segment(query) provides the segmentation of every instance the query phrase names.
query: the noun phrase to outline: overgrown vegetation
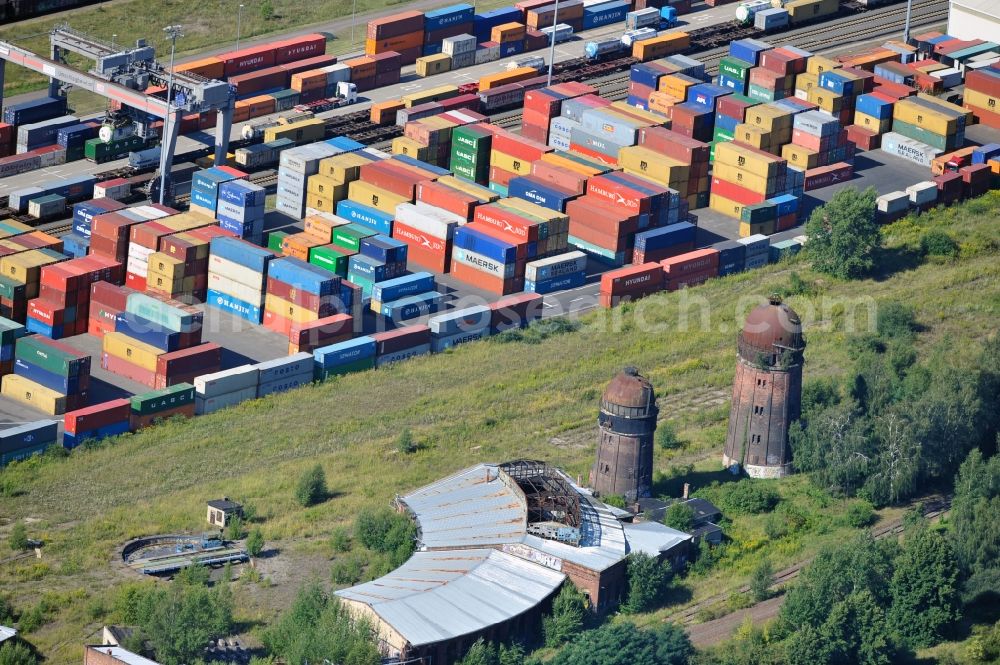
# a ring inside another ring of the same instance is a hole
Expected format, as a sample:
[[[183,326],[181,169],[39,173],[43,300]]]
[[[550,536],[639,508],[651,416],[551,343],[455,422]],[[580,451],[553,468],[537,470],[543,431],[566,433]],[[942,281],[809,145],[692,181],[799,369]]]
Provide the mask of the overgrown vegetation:
[[[817,271],[845,279],[856,279],[869,275],[874,268],[882,242],[882,235],[875,218],[875,202],[878,194],[873,186],[861,192],[853,187],[845,187],[837,192],[830,201],[814,210],[804,228],[809,240],[805,247],[806,256],[812,261],[813,268]]]
[[[325,472],[320,464],[317,464],[303,474],[296,488],[295,497],[297,502],[304,507],[308,507],[319,503],[325,499],[327,495],[327,490]]]
[[[668,584],[673,574],[668,561],[661,562],[649,555],[639,552],[632,552],[627,559],[626,577],[627,587],[626,594],[622,604],[622,610],[626,613],[635,614],[649,611],[656,608],[666,593]]]

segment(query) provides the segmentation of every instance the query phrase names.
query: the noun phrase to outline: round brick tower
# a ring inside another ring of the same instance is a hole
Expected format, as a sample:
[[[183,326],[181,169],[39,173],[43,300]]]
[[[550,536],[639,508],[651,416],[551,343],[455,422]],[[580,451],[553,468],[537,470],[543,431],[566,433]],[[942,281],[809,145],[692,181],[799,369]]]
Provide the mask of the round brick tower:
[[[612,379],[602,396],[599,415],[599,439],[595,464],[591,472],[591,486],[601,496],[621,495],[629,502],[651,495],[654,436],[658,411],[655,394],[651,383],[633,367],[627,367]]]
[[[791,453],[788,443],[788,427],[800,417],[803,355],[806,346],[799,316],[774,295],[769,302],[751,311],[738,338],[738,359],[734,382],[731,410],[723,460],[725,467],[741,469],[753,478],[772,478],[786,476],[791,470]]]

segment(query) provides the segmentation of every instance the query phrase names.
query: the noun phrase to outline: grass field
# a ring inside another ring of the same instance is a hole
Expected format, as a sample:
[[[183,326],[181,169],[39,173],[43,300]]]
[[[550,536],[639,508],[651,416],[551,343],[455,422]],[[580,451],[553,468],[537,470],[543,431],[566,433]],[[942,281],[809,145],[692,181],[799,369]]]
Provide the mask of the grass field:
[[[113,37],[116,44],[132,44],[136,39],[143,38],[156,49],[157,57],[166,65],[169,61],[169,43],[164,37],[162,27],[177,24],[183,25],[184,35],[177,43],[178,57],[234,46],[237,34],[237,7],[244,4],[240,32],[242,41],[329,22],[351,16],[355,5],[353,0],[269,0],[275,14],[268,20],[261,10],[267,0],[227,0],[223,2],[203,2],[196,0],[117,0],[58,14],[0,27],[0,40],[8,41],[42,55],[49,54],[48,32],[57,25],[67,23],[74,29],[110,42]],[[396,8],[400,11],[412,8],[402,0],[356,0],[356,10],[359,17],[353,40],[350,25],[334,33],[327,32],[327,53],[342,54],[363,51],[365,36],[365,20],[360,16],[367,12]],[[13,95],[45,88],[47,78],[20,67],[9,66],[6,71],[4,95]],[[103,103],[90,94],[75,91],[70,97],[71,107],[82,113],[103,109]],[[484,0],[476,3],[477,10],[481,11],[508,4],[505,0]],[[93,65],[72,54],[68,62],[85,71]],[[430,6],[444,6],[449,2],[442,0]]]
[[[0,474],[0,542],[12,519],[29,519],[29,535],[46,541],[43,560],[0,564],[0,586],[21,610],[45,601],[44,623],[26,635],[54,663],[80,662],[80,647],[107,619],[114,586],[136,578],[115,563],[116,548],[133,536],[204,529],[204,501],[223,496],[254,503],[263,517],[264,538],[281,553],[261,563],[267,585],[238,585],[237,606],[251,626],[284,606],[302,580],[314,575],[328,581],[332,554],[327,541],[334,527],[349,525],[360,507],[387,505],[393,496],[473,463],[525,457],[547,460],[585,478],[592,458],[597,400],[609,378],[624,365],[634,364],[653,381],[659,395],[661,417],[671,421],[685,445],[679,451],[656,451],[657,489],[675,496],[682,482],[691,482],[695,490],[718,477],[735,355],[734,334],[746,311],[771,293],[787,288],[791,271],[797,271],[817,295],[787,299],[804,319],[807,341],[805,380],[848,372],[849,313],[856,312],[855,328],[866,327],[868,305],[897,300],[912,304],[926,329],[917,342],[924,349],[944,341],[972,353],[1000,321],[1000,191],[977,201],[887,227],[886,273],[873,280],[845,283],[815,274],[802,259],[714,281],[686,292],[658,295],[622,308],[583,316],[580,329],[535,343],[489,341],[257,401],[188,422],[174,422],[94,448],[16,465]],[[805,478],[793,477],[777,484],[782,497],[808,515],[810,526],[789,537],[769,542],[758,518],[738,518],[730,531],[735,541],[713,573],[691,576],[676,600],[709,595],[742,583],[760,558],[769,556],[777,569],[808,554],[824,542],[842,538],[848,528],[837,519],[846,504],[812,488]],[[960,260],[921,262],[914,251],[922,231],[932,226],[948,230],[964,247]],[[320,505],[304,510],[293,501],[294,485],[301,474],[316,461],[324,465],[332,497]],[[410,455],[396,452],[395,440],[408,427],[421,446]],[[647,618],[651,622],[671,612],[669,608]]]

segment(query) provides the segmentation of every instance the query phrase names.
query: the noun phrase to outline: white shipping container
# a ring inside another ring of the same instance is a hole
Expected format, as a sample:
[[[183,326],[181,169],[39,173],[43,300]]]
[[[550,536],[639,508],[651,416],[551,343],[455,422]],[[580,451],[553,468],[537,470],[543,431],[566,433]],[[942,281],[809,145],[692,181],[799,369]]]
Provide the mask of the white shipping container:
[[[465,34],[445,38],[442,42],[442,52],[447,55],[454,57],[456,55],[463,55],[469,53],[473,53],[476,49],[477,44],[476,39],[473,35]]]
[[[234,282],[244,286],[249,290],[259,292],[264,290],[265,280],[265,275],[250,268],[212,254],[209,258],[209,279],[214,274],[222,279]],[[245,299],[249,302],[254,302],[255,298]],[[225,292],[235,296],[237,294],[226,291]]]
[[[112,181],[105,183],[96,183],[94,189],[94,198],[108,198],[118,200],[125,198],[130,194],[131,186],[127,181],[119,183]]]
[[[499,59],[499,46],[495,47],[485,48],[478,48],[475,52],[475,59],[474,64],[477,65],[495,61]]]
[[[42,197],[28,202],[28,214],[38,219],[61,213],[65,211],[66,205],[66,198],[60,197],[47,200],[50,197]]]
[[[507,63],[507,70],[512,70],[525,67],[531,67],[539,70],[545,67],[545,62],[544,58],[537,56],[527,56],[518,58]]]
[[[251,389],[255,392],[259,381],[259,371],[255,366],[248,364],[237,367],[196,377],[193,382],[197,397],[206,398],[215,397],[242,390]]]
[[[208,288],[225,294],[243,301],[251,305],[262,307],[265,301],[266,294],[264,288],[256,289],[252,287],[224,276],[217,273],[209,272],[207,277],[208,281]]]
[[[148,274],[148,262],[139,258],[129,257],[126,264],[126,270],[135,275],[142,277],[146,277]]]
[[[136,243],[130,243],[128,253],[128,257],[143,261],[148,261],[148,257],[157,250],[139,245]]]
[[[151,220],[160,219],[171,215],[172,214],[149,205],[140,205],[128,209],[144,219]]]
[[[877,198],[877,207],[878,211],[889,214],[893,214],[907,210],[910,203],[910,198],[908,193],[903,191],[895,191],[882,195]]]
[[[312,374],[314,359],[312,354],[307,352],[301,352],[293,355],[259,363],[253,366],[259,370],[259,384],[267,383],[290,376],[293,376],[307,372]]]
[[[543,279],[549,279],[586,270],[587,257],[583,252],[573,251],[526,263],[525,280],[540,281],[537,276],[541,273],[548,275]]]
[[[322,68],[321,71],[327,72],[327,85],[350,81],[350,69],[346,64],[338,63]]]
[[[881,149],[887,153],[930,168],[933,159],[943,152],[924,143],[923,143],[894,132],[888,132],[882,136]]]
[[[208,414],[222,409],[234,406],[248,400],[257,398],[257,385],[252,387],[209,397],[203,397],[197,394],[195,398],[195,414],[200,415]]]
[[[457,69],[472,66],[476,63],[476,55],[475,51],[469,51],[469,52],[458,54],[452,56],[452,69]]]
[[[934,202],[937,198],[937,185],[932,181],[924,181],[910,186],[906,188],[906,192],[909,197],[909,201],[914,205],[925,205]]]
[[[466,221],[458,216],[445,210],[424,204],[416,204],[404,203],[397,206],[396,210],[395,219],[402,224],[409,226],[421,232],[438,239],[447,240],[451,239],[456,226]]]

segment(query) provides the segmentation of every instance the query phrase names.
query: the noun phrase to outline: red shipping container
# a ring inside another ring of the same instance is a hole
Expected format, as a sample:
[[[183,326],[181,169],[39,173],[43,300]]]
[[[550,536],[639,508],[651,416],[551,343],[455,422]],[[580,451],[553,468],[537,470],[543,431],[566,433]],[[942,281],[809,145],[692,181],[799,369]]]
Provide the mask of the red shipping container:
[[[804,190],[808,191],[851,180],[853,173],[853,168],[851,164],[844,162],[840,162],[826,166],[823,166],[807,170],[805,174]]]
[[[796,226],[798,222],[797,213],[791,213],[777,218],[776,227],[776,231],[782,231],[790,229]]]
[[[604,273],[601,277],[600,290],[601,294],[616,295],[628,295],[649,294],[662,289],[663,271],[659,263],[649,263],[640,265],[624,267]]]
[[[445,252],[438,252],[429,250],[419,245],[411,244],[408,251],[408,265],[412,264],[431,271],[439,273],[448,273],[451,265],[451,255],[450,248]]]
[[[489,173],[489,181],[505,187],[509,185],[510,180],[518,175],[495,166],[491,166]]]
[[[916,94],[916,89],[908,85],[900,84],[875,76],[873,81],[876,85],[872,90],[892,99],[902,99]]]
[[[137,291],[146,291],[147,283],[146,277],[143,277],[130,272],[126,272],[125,285]]]
[[[216,56],[224,63],[224,73],[227,78],[236,75],[273,66],[277,64],[275,60],[275,44],[266,44],[220,54]]]
[[[399,72],[401,56],[398,52],[392,51],[387,51],[371,55],[368,57],[375,62],[376,77],[381,74]]]
[[[542,295],[534,293],[520,293],[501,298],[490,305],[491,313],[491,330],[495,333],[510,329],[524,328],[532,322],[542,318],[543,300]]]
[[[321,317],[329,316],[335,314],[338,305],[342,304],[339,295],[333,295],[319,296],[305,291],[292,285],[269,277],[267,281],[267,294],[273,295],[310,311],[319,313]]]
[[[266,309],[263,314],[262,321],[262,326],[276,333],[287,337],[294,321],[271,310]]]
[[[377,162],[371,162],[361,166],[359,180],[384,190],[412,200],[414,197],[417,184],[433,178],[423,177],[403,167],[391,163],[389,159]]]
[[[380,356],[431,343],[431,329],[426,325],[417,324],[398,328],[394,330],[375,333],[370,336],[376,341],[376,355]]]
[[[442,239],[427,235],[421,231],[397,221],[393,225],[393,232],[392,237],[407,243],[411,251],[418,248],[424,251],[443,255],[450,250],[451,246],[450,242]],[[408,255],[408,259],[413,257]]]
[[[630,213],[623,207],[612,206],[600,199],[587,195],[581,198],[570,201],[567,205],[567,214],[570,218],[571,234],[577,235],[572,229],[581,226],[620,236],[638,231],[638,218]]]
[[[717,249],[707,248],[686,253],[664,260],[659,263],[666,277],[672,279],[681,277],[690,274],[714,271],[717,275],[719,260],[719,253]]]
[[[122,398],[64,413],[64,430],[70,434],[90,431],[129,419],[131,408],[130,400]]]
[[[652,197],[638,190],[603,176],[598,176],[588,180],[587,191],[588,196],[600,200],[604,205],[621,206],[631,215],[649,212],[652,202]]]
[[[326,39],[323,34],[313,33],[292,38],[278,42],[274,44],[274,54],[275,64],[283,64],[317,56],[324,54],[326,47]]]
[[[524,282],[523,276],[511,278],[504,280],[470,266],[452,260],[451,275],[459,280],[482,290],[499,295],[505,295],[523,290]]]
[[[756,203],[763,203],[766,199],[766,195],[758,193],[740,186],[736,184],[712,177],[711,192],[742,205],[748,205]]]
[[[322,68],[337,63],[337,57],[333,55],[320,55],[279,65],[278,66],[286,72],[290,81],[292,75],[296,73]]]
[[[547,182],[559,189],[581,195],[585,193],[588,180],[586,176],[545,161],[537,161],[532,164],[532,175],[540,180]]]
[[[423,30],[424,18],[423,13],[418,11],[407,11],[375,19],[368,22],[366,35],[368,40],[381,40],[409,33]]]
[[[134,292],[133,290],[103,281],[94,282],[90,287],[90,299],[91,303],[104,305],[121,311],[125,310],[128,295]]]
[[[872,150],[879,148],[881,140],[881,135],[858,125],[849,125],[846,127],[849,140],[856,145],[858,149],[865,151]]]
[[[492,233],[496,231],[506,237],[512,238],[515,243],[534,242],[538,240],[539,229],[537,224],[513,211],[504,209],[492,204],[477,207],[473,218],[475,223],[490,228],[482,230]]]
[[[717,271],[709,271],[689,273],[679,277],[665,280],[664,287],[666,291],[676,291],[681,288],[699,285],[717,276]]]
[[[354,327],[354,321],[352,316],[347,314],[337,314],[332,316],[323,318],[307,323],[293,324],[288,333],[289,338],[292,343],[300,346],[315,345],[320,346],[351,337]]]
[[[593,150],[585,146],[575,143],[570,143],[570,151],[591,160],[613,167],[617,167],[617,159],[608,156]]]
[[[453,213],[471,221],[475,207],[482,202],[477,198],[441,183],[424,181],[417,185],[417,200]]]
[[[492,142],[492,149],[518,159],[531,162],[541,159],[542,155],[553,151],[554,149],[538,142],[525,139],[506,131],[502,131],[494,134]]]
[[[1000,97],[1000,77],[994,68],[994,73],[989,73],[985,71],[975,70],[967,70],[965,77],[965,84],[967,88],[982,92],[991,97]]]
[[[284,88],[288,86],[291,75],[282,67],[274,66],[256,71],[230,77],[227,82],[236,87],[237,95],[244,96],[272,88]]]
[[[154,371],[147,370],[124,359],[106,353],[102,353],[101,360],[101,367],[106,370],[120,376],[149,387],[154,387],[156,380],[156,375]]]

